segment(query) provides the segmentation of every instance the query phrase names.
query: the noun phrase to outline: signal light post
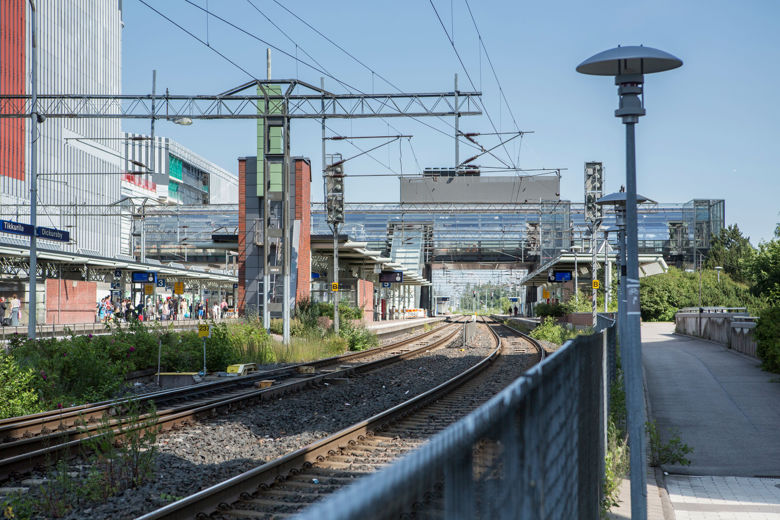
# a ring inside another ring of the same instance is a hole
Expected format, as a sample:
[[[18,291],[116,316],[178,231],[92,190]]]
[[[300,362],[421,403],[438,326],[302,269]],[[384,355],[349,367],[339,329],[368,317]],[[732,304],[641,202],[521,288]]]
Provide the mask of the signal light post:
[[[339,267],[338,252],[338,235],[339,225],[344,222],[344,181],[343,166],[342,162],[338,162],[326,167],[326,196],[327,222],[331,225],[333,232],[333,267],[332,288],[334,308],[334,320],[333,324],[335,333],[339,333],[339,293],[338,289],[339,285],[338,271]]]

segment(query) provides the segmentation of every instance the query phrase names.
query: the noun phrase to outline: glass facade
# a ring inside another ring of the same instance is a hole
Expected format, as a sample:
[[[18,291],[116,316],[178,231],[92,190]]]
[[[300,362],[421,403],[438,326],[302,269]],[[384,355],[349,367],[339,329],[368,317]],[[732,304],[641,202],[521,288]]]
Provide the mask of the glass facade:
[[[485,261],[508,262],[513,258],[522,262],[541,263],[554,257],[563,249],[576,245],[588,251],[591,238],[584,216],[584,204],[565,201],[551,201],[531,204],[408,204],[386,203],[360,204],[345,204],[345,223],[341,231],[355,241],[368,242],[368,248],[390,254],[392,236],[407,225],[428,226],[430,230],[425,246],[425,262],[457,261],[462,262]],[[668,263],[682,267],[692,263],[697,251],[707,253],[711,239],[724,227],[725,205],[723,200],[706,200],[698,199],[684,204],[669,203],[647,204],[639,206],[638,238],[640,254],[663,254]],[[330,234],[326,219],[323,203],[312,203],[312,234]],[[615,226],[615,213],[611,207],[605,207],[603,226]],[[610,234],[610,242],[617,242],[616,234]]]
[[[589,250],[591,238],[584,216],[584,204],[565,201],[552,201],[532,204],[451,204],[346,203],[345,222],[340,232],[354,241],[367,243],[368,248],[405,263],[485,262],[539,264],[576,245],[583,251]],[[669,264],[684,267],[692,265],[697,254],[707,254],[711,239],[724,227],[725,201],[697,199],[683,204],[658,203],[642,205],[639,209],[639,252],[645,254],[662,254]],[[151,210],[145,220],[148,257],[168,260],[199,258],[215,261],[224,256],[224,249],[213,247],[212,235],[237,235],[238,206],[233,204],[218,205],[184,205]],[[312,203],[311,235],[331,235],[332,231],[327,224],[324,203]],[[602,226],[615,226],[615,215],[611,207],[606,207]],[[280,219],[280,207],[272,206],[271,219]],[[609,240],[614,244],[617,238],[613,232]],[[412,254],[411,249],[419,250],[420,254]]]

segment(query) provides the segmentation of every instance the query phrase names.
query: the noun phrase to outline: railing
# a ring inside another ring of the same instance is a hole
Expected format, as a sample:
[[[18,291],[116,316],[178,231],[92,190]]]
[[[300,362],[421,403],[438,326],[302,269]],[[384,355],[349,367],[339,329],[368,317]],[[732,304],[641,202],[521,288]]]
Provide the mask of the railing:
[[[431,441],[384,470],[370,476],[318,503],[300,517],[312,520],[337,519],[388,518],[413,511],[414,518],[556,519],[563,518],[598,519],[605,445],[606,383],[608,351],[615,350],[615,327],[611,326],[602,332],[570,341],[478,409],[434,437]]]
[[[67,337],[71,335],[105,334],[110,332],[105,323],[96,322],[94,323],[52,324],[38,324],[36,328],[36,338]],[[171,328],[176,331],[191,330],[197,329],[197,325],[203,321],[196,319],[184,319],[180,320],[150,321],[143,322],[144,325],[151,326],[158,325],[164,328]],[[27,325],[15,327],[10,326],[0,327],[0,342],[6,341],[15,336],[27,336],[28,332]],[[126,329],[130,327],[130,323],[126,322],[110,325],[111,329],[118,328]],[[236,318],[223,318],[219,322],[232,323],[240,321]]]
[[[675,332],[699,337],[720,343],[736,351],[752,356],[757,358],[757,345],[752,332],[756,325],[757,318],[749,315],[744,308],[710,307],[689,307],[678,311],[675,315]]]

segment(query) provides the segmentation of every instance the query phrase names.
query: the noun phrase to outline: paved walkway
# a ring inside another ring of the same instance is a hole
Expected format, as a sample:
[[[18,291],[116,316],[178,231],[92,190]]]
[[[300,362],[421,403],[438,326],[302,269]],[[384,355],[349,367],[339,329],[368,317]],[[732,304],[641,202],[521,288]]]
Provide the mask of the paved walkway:
[[[668,441],[674,431],[678,432],[683,442],[694,448],[691,466],[671,466],[662,468],[668,473],[664,483],[673,512],[667,510],[666,519],[686,520],[733,519],[780,520],[780,376],[762,371],[757,360],[733,352],[715,343],[673,334],[674,326],[668,323],[647,323],[642,325],[643,357],[651,411],[664,441]]]

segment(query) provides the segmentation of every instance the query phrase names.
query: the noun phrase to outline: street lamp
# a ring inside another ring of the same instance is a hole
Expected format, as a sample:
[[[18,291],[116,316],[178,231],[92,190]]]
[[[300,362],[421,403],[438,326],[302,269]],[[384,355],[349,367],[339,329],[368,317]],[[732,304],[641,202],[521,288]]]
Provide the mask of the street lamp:
[[[721,266],[715,266],[714,269],[716,270],[717,274],[717,279],[719,285],[720,283],[720,274],[723,269],[723,267]]]
[[[645,520],[647,516],[646,501],[646,491],[644,427],[644,407],[642,383],[638,262],[636,175],[635,150],[635,126],[639,117],[645,115],[642,94],[644,74],[660,72],[680,67],[683,61],[670,54],[653,48],[639,46],[616,47],[597,54],[583,61],[576,69],[580,73],[592,75],[614,76],[620,98],[619,109],[615,111],[615,117],[621,117],[626,129],[626,243],[627,247],[626,306],[625,341],[621,344],[624,364],[630,452],[631,482],[631,517],[637,520]]]

